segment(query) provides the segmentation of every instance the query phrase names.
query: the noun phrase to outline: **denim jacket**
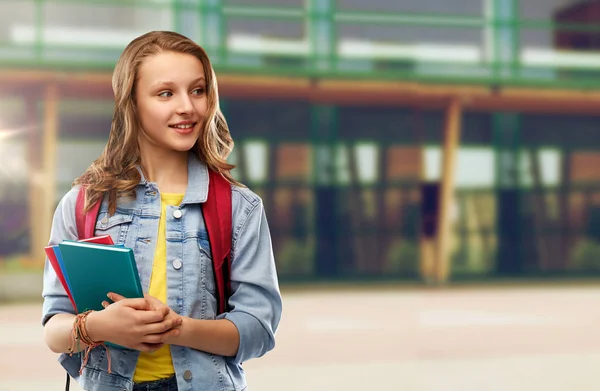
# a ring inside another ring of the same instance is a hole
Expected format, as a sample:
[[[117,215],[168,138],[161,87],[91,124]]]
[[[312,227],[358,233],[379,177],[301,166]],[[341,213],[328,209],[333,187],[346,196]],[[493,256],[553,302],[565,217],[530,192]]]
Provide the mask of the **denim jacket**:
[[[235,324],[241,337],[236,357],[224,357],[181,346],[171,345],[172,358],[179,390],[236,391],[247,389],[242,362],[264,355],[275,346],[274,335],[281,317],[282,305],[269,230],[261,198],[247,189],[232,185],[232,252],[231,283],[232,293],[229,299],[229,312],[216,317],[217,307],[214,277],[207,232],[200,207],[207,198],[209,176],[207,167],[194,156],[190,156],[188,167],[188,186],[181,206],[167,206],[167,305],[181,315],[197,319],[226,318]],[[136,189],[137,200],[119,199],[116,214],[109,216],[107,196],[103,201],[96,224],[96,235],[110,234],[114,242],[133,248],[143,290],[147,293],[151,274],[161,208],[161,198],[156,184],[149,182],[143,177]],[[86,390],[133,390],[132,378],[137,365],[138,351],[110,346],[108,352],[111,356],[111,374],[107,372],[107,351],[102,347],[93,349],[81,375],[82,354],[60,354],[59,361],[71,376]],[[65,195],[57,207],[54,217],[50,240],[51,246],[67,239],[76,240],[75,205],[79,188],[76,186]],[[43,291],[43,325],[56,313],[74,313],[72,306],[53,269],[46,260]]]

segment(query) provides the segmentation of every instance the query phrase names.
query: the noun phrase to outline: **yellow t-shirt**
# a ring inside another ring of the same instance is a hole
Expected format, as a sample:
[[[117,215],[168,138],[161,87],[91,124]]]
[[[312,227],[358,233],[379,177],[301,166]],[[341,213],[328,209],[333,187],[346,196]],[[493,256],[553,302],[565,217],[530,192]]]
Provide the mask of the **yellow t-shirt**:
[[[166,275],[167,271],[166,260],[166,211],[167,205],[172,206],[177,206],[181,204],[184,194],[166,193],[161,193],[161,214],[159,222],[155,254],[149,288],[149,295],[154,296],[164,303],[167,303],[167,292]],[[152,381],[170,377],[175,373],[172,361],[171,353],[169,345],[165,345],[153,353],[141,353],[137,365],[133,378],[133,382],[139,382]]]

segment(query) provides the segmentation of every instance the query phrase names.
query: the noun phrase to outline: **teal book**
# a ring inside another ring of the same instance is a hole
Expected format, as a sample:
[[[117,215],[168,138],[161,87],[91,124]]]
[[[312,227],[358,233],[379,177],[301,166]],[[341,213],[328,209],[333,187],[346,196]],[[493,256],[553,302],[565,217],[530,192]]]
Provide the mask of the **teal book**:
[[[89,310],[102,310],[102,301],[109,301],[106,295],[110,292],[117,293],[127,298],[139,298],[144,297],[134,256],[132,249],[121,246],[113,246],[83,242],[65,241],[58,245],[60,250],[64,271],[67,276],[72,296],[79,313]]]

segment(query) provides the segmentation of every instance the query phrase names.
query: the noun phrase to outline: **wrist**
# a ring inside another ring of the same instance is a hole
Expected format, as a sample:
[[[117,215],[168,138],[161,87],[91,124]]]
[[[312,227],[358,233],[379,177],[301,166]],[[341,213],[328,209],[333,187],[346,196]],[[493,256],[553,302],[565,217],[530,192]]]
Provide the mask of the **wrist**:
[[[174,345],[178,345],[182,346],[182,336],[185,330],[189,327],[189,322],[193,320],[189,317],[181,316],[182,322],[180,325],[176,326],[177,327],[179,332],[174,335],[170,336],[166,342],[167,344]]]
[[[92,311],[86,316],[85,323],[85,327],[87,334],[92,341],[97,342],[101,342],[106,341],[106,337],[103,332],[103,327],[101,326],[102,318],[101,311]]]

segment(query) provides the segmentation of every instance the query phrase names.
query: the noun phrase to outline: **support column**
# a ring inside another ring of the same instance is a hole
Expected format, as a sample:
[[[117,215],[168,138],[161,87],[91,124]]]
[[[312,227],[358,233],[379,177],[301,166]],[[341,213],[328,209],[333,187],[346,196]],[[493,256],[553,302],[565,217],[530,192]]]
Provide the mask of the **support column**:
[[[315,269],[318,277],[336,277],[339,273],[338,235],[337,235],[339,220],[337,215],[338,209],[338,188],[336,184],[335,155],[335,143],[337,132],[337,108],[333,106],[316,105],[311,107],[312,113],[312,139],[314,150],[313,176],[315,187],[314,193],[315,201],[315,224],[316,240]]]
[[[43,164],[40,177],[39,211],[39,215],[34,229],[41,230],[34,235],[41,242],[33,243],[34,248],[34,252],[42,251],[43,255],[43,248],[47,243],[51,230],[53,214],[56,206],[55,202],[56,198],[56,167],[57,161],[56,157],[57,147],[58,121],[58,105],[59,93],[58,86],[54,83],[50,83],[45,87],[44,98],[43,123],[43,144],[42,160]]]
[[[439,183],[427,183],[423,181],[420,187],[421,192],[420,203],[421,208],[420,213],[421,218],[420,241],[419,271],[421,279],[428,285],[435,284],[435,266],[437,261],[436,256],[436,240],[438,236],[438,230],[437,226],[439,217]],[[425,174],[422,172],[421,178],[425,179]],[[422,156],[420,161],[424,162],[424,156]],[[422,164],[422,170],[424,171],[425,164]],[[425,146],[421,146],[422,151]],[[421,154],[424,155],[423,150]]]
[[[436,251],[436,259],[435,276],[437,284],[444,284],[448,279],[451,271],[450,246],[451,227],[450,220],[451,205],[454,197],[456,165],[457,155],[461,131],[462,109],[461,101],[459,97],[454,97],[450,102],[447,109],[444,133],[444,139],[442,165],[442,173],[439,202],[438,231]]]
[[[207,52],[210,57],[213,67],[224,64],[226,61],[227,52],[226,43],[224,40],[226,36],[226,25],[223,16],[223,2],[220,0],[202,0],[200,8],[201,20],[201,27],[200,44]]]
[[[420,219],[419,242],[419,262],[418,269],[421,279],[428,285],[435,283],[436,246],[437,230],[437,223],[439,196],[439,183],[427,183],[425,154],[426,142],[423,115],[423,111],[418,107],[413,116],[412,126],[414,127],[414,137],[418,146],[420,166],[419,179],[420,201]]]
[[[42,191],[41,187],[42,171],[42,159],[41,155],[42,151],[39,131],[40,125],[39,121],[40,117],[38,109],[38,101],[33,93],[27,93],[24,97],[24,102],[26,117],[26,124],[28,131],[29,129],[27,147],[29,175],[29,190],[28,194],[29,200],[29,240],[30,248],[29,253],[31,261],[36,264],[43,262],[44,258],[43,246],[39,245],[48,239],[48,234],[44,234],[39,224],[41,215]]]
[[[200,43],[203,24],[201,19],[202,15],[201,8],[202,0],[172,0],[172,7],[173,29],[177,32],[184,35],[198,43]]]
[[[335,32],[334,13],[335,0],[307,0],[308,7],[307,32],[310,39],[311,53],[313,64],[317,70],[328,70],[335,69],[334,59],[336,40]]]
[[[510,275],[518,273],[522,270],[524,261],[523,252],[523,225],[521,208],[522,198],[520,171],[520,116],[515,113],[494,113],[493,120],[494,147],[496,156],[496,200],[497,206],[496,210],[497,232],[498,240],[496,256],[496,272],[502,275]]]
[[[510,78],[515,77],[518,70],[519,58],[519,27],[516,22],[519,16],[519,5],[517,0],[487,0],[484,4],[484,10],[489,26],[486,30],[487,56],[488,60],[493,62],[493,76],[497,81]]]

